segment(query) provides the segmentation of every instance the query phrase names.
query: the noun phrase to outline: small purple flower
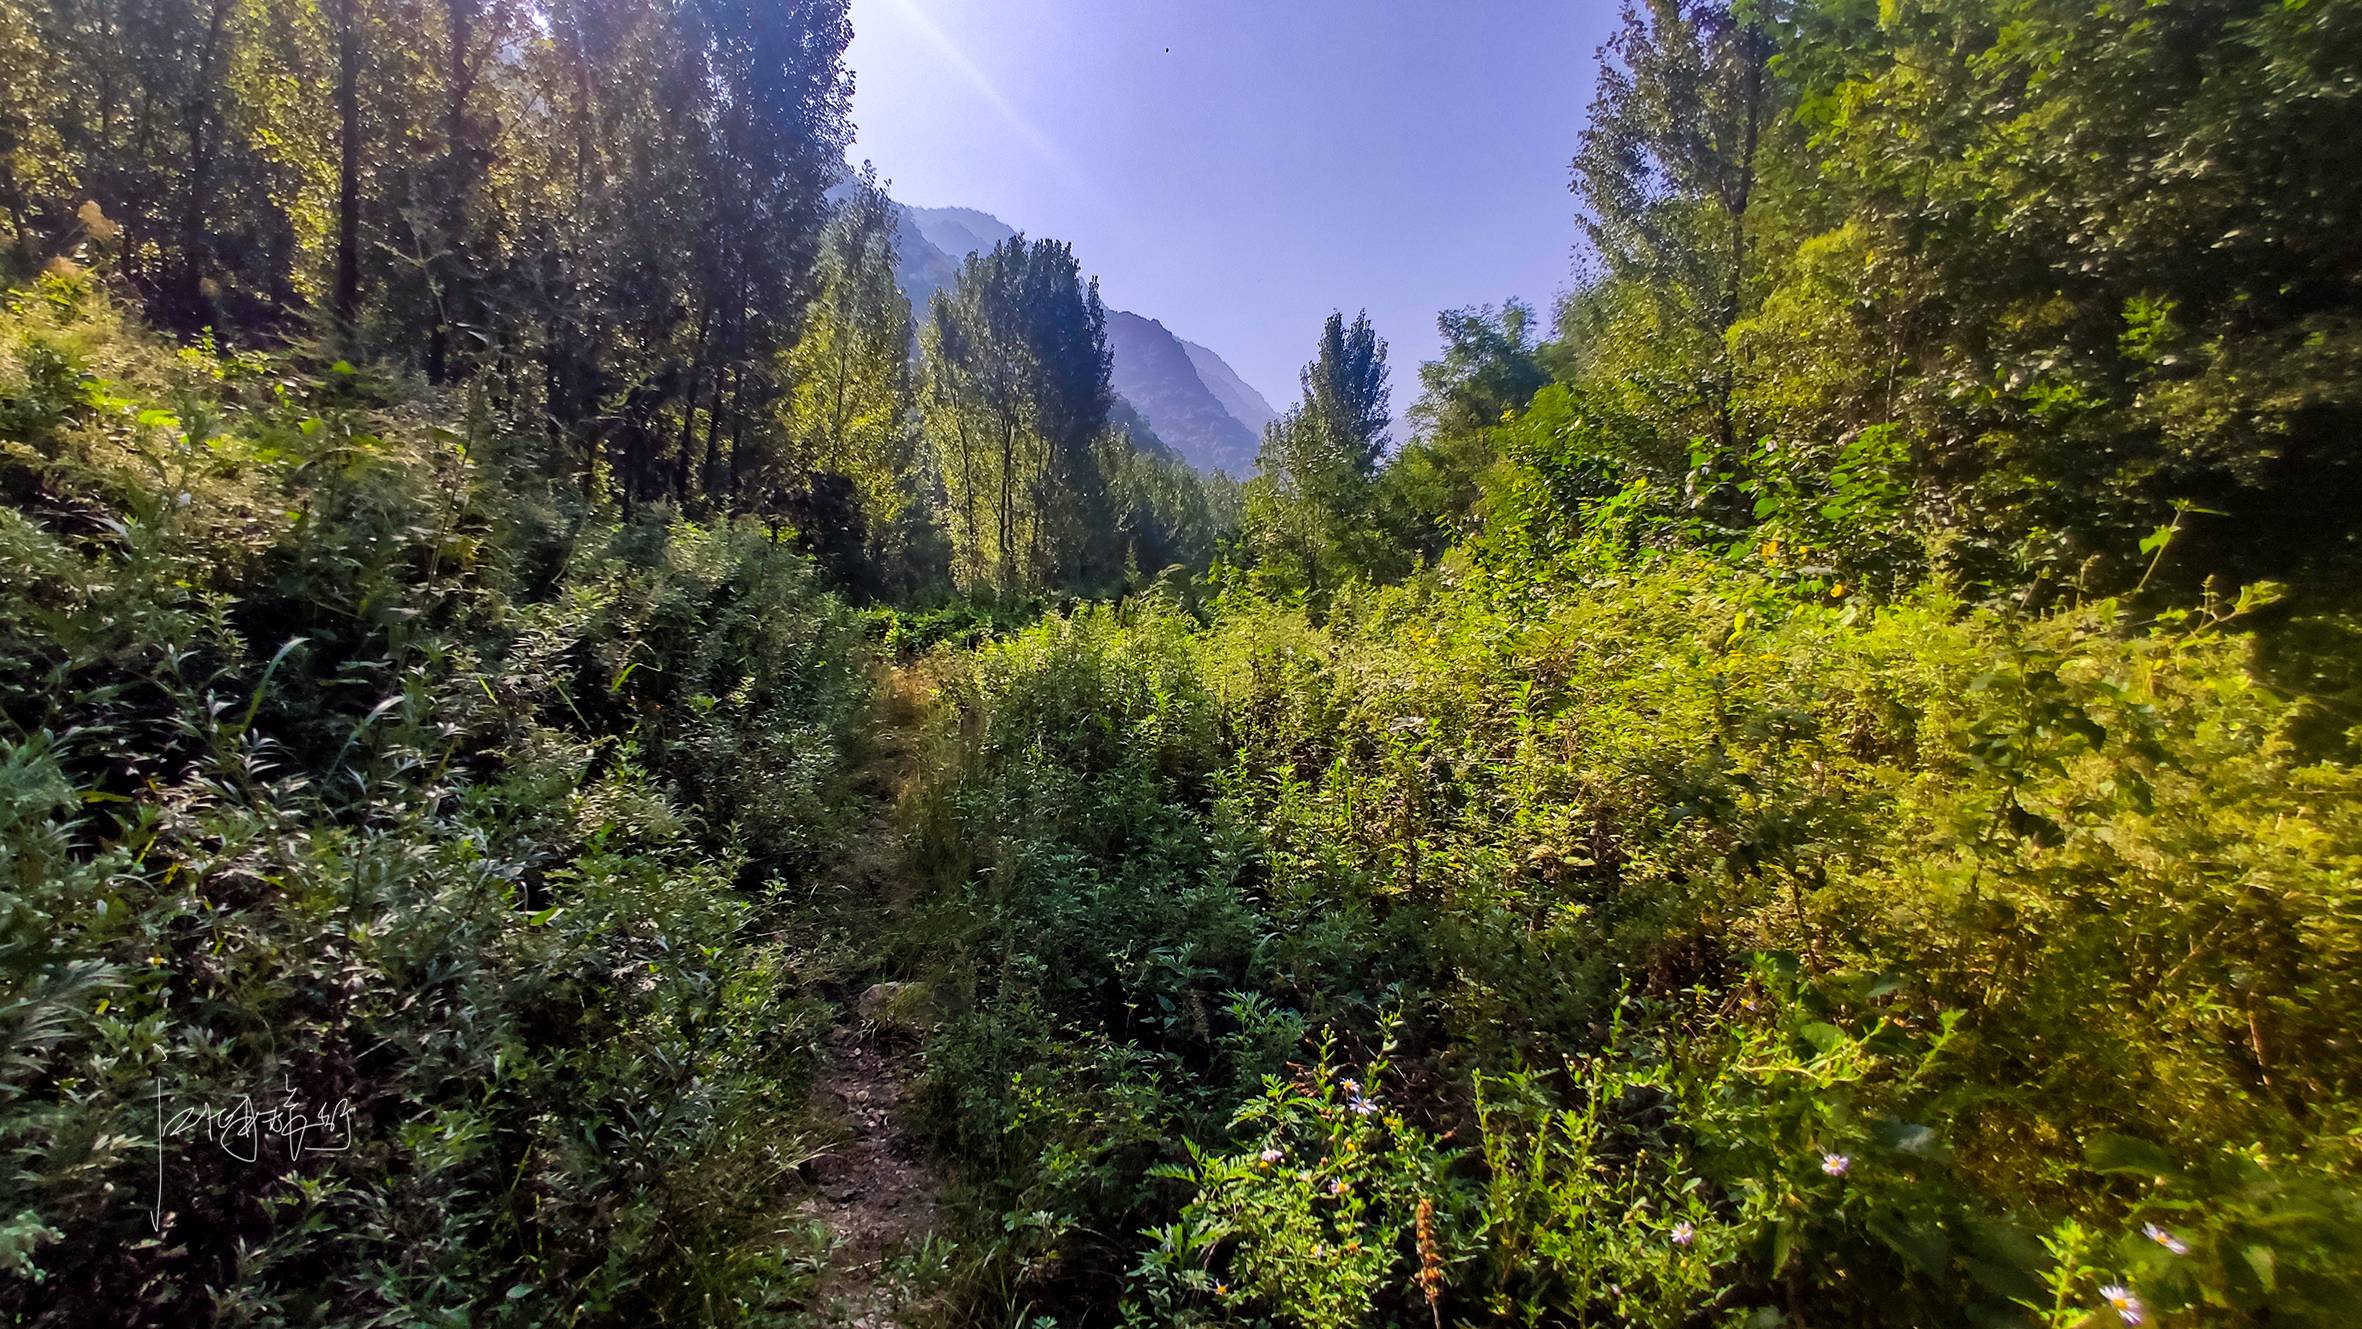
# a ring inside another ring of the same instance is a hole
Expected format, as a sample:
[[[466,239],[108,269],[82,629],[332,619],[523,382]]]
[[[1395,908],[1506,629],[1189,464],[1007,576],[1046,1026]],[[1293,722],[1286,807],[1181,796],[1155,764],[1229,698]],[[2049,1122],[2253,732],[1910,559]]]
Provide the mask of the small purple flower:
[[[1350,1192],[1351,1183],[1343,1179],[1334,1179],[1329,1183],[1328,1192],[1334,1196],[1342,1196]]]
[[[1851,1161],[1848,1156],[1836,1153],[1823,1153],[1820,1165],[1822,1171],[1832,1177],[1844,1177],[1850,1169]]]
[[[1678,1247],[1687,1248],[1691,1246],[1695,1237],[1695,1228],[1690,1222],[1684,1221],[1675,1225],[1670,1234],[1672,1242]]]
[[[2168,1230],[2155,1223],[2147,1223],[2142,1230],[2144,1235],[2176,1256],[2188,1255],[2189,1246]]]
[[[2145,1309],[2139,1298],[2122,1285],[2109,1285],[2101,1288],[2100,1293],[2111,1308],[2115,1309],[2124,1323],[2129,1326],[2139,1326],[2144,1323]]]
[[[1278,1148],[1266,1148],[1259,1154],[1259,1160],[1266,1169],[1276,1166],[1285,1157]]]
[[[1349,1109],[1356,1114],[1365,1117],[1372,1115],[1378,1110],[1376,1104],[1370,1098],[1356,1094],[1349,1102]]]
[[[1340,1082],[1343,1090],[1350,1096],[1359,1096],[1361,1092],[1361,1087],[1357,1079],[1345,1078]]]

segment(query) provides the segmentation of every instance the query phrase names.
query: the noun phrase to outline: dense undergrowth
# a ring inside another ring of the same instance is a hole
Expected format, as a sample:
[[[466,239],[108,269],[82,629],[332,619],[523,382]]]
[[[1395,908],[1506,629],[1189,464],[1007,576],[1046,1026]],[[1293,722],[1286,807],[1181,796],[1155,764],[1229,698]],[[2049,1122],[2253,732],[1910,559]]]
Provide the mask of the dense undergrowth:
[[[463,411],[346,365],[168,347],[126,326],[85,281],[63,276],[10,296],[0,343],[0,1006],[7,1070],[0,1082],[0,1306],[12,1324],[637,1324],[766,1321],[799,1307],[827,1234],[784,1221],[812,1035],[832,1018],[817,989],[842,949],[809,889],[849,828],[844,781],[867,691],[859,621],[763,530],[623,523],[535,479],[543,470],[479,399]],[[261,1121],[201,1117],[246,1101]]]
[[[965,765],[936,807],[934,913],[906,944],[960,1010],[932,1044],[934,1120],[969,1172],[975,1295],[1070,1322],[1820,1324],[2344,1323],[2357,1299],[2356,1087],[2362,795],[2353,767],[2291,741],[2306,716],[2249,675],[2248,601],[2145,616],[2114,600],[2032,615],[1926,592],[1859,605],[1772,543],[1736,557],[1610,550],[1602,538],[1543,562],[1481,559],[1337,602],[1326,619],[1238,593],[1196,616],[1153,603],[1084,610],[945,663]]]
[[[1098,281],[1067,243],[1018,236],[930,272],[876,169],[854,172],[849,3],[0,0],[0,1318],[19,1325],[1100,1325],[2343,1329],[2362,1306],[2362,451],[2362,0],[1629,0],[1608,28],[1569,166],[1577,266],[1549,324],[1522,301],[1444,311],[1414,398],[1372,319],[1334,312],[1246,478],[1196,475],[1121,400]],[[1467,131],[1500,140],[1573,128],[1558,105]],[[1340,120],[1304,131],[1340,163],[1384,149]],[[1034,74],[1101,58],[1042,33]],[[1320,244],[1385,216],[1319,214]]]
[[[625,521],[558,485],[492,402],[439,400],[345,364],[167,346],[125,325],[88,282],[64,275],[12,296],[0,337],[0,858],[4,1307],[17,1323],[809,1323],[831,1234],[795,1215],[813,1045],[849,978],[890,971],[926,981],[924,1126],[956,1176],[950,1321],[1088,1324],[1843,1324],[2342,1323],[2356,1297],[2362,806],[2350,732],[2257,679],[2264,590],[2178,609],[2100,599],[2036,613],[1927,586],[1872,600],[1773,538],[1721,553],[1636,538],[1612,495],[1556,537],[1512,524],[1395,587],[1342,586],[1316,611],[1230,583],[1057,611],[849,609],[765,526]],[[875,656],[917,654],[942,694],[904,829],[921,879],[907,919],[828,888],[874,830],[853,785]]]

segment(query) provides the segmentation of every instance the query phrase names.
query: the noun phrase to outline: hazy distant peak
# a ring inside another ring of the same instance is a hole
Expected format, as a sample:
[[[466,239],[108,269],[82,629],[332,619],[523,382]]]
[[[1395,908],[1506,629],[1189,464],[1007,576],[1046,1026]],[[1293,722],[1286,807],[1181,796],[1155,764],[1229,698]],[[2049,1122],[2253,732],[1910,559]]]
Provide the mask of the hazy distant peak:
[[[1118,411],[1119,422],[1138,438],[1149,439],[1149,450],[1180,457],[1204,471],[1220,470],[1242,476],[1252,472],[1263,427],[1276,412],[1211,349],[1178,338],[1158,320],[1122,310],[1108,310],[1108,338],[1112,354],[1112,386],[1126,406]],[[898,282],[922,319],[931,295],[954,284],[963,259],[1018,234],[1016,230],[990,213],[963,207],[917,207],[897,202]]]
[[[1235,415],[1202,378],[1184,344],[1158,321],[1129,311],[1110,309],[1106,329],[1112,354],[1114,389],[1138,407],[1162,440],[1200,469],[1243,475],[1253,468],[1260,432]]]
[[[916,227],[937,248],[956,261],[970,254],[988,249],[1016,235],[1017,231],[996,217],[978,210],[959,207],[905,207]]]
[[[1181,337],[1179,342],[1205,385],[1230,415],[1237,419],[1259,437],[1268,423],[1277,418],[1277,412],[1256,389],[1244,381],[1220,355],[1209,348]]]

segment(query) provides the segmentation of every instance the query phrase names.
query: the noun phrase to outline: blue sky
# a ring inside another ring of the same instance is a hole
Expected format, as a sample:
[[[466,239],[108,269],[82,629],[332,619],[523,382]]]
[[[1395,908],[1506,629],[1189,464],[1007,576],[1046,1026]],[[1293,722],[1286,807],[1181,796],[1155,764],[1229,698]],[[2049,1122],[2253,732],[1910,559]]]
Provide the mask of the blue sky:
[[[1520,296],[1546,310],[1570,277],[1575,230],[1566,174],[1589,98],[1596,49],[1615,20],[1609,0],[853,0],[856,157],[872,159],[906,203],[978,207],[1029,233],[1069,240],[1111,304],[1157,318],[1178,334],[1214,348],[1283,411],[1299,396],[1296,376],[1328,311],[1367,308],[1391,351],[1398,414],[1416,393],[1416,364],[1434,355],[1438,310]]]

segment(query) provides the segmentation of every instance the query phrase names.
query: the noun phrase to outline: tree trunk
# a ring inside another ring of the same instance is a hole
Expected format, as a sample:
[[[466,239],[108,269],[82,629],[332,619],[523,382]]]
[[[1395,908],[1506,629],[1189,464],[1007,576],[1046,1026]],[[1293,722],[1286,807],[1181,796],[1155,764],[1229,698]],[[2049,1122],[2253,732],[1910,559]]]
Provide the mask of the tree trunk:
[[[732,383],[735,367],[726,365],[716,374],[714,387],[709,400],[707,431],[703,460],[699,468],[698,486],[710,509],[718,486],[718,453],[725,397]]]
[[[192,331],[215,322],[211,298],[204,288],[210,265],[208,222],[215,138],[216,94],[223,41],[231,0],[213,0],[199,61],[197,85],[188,106],[186,131],[189,142],[189,187],[181,228],[181,313]]]
[[[1004,414],[1001,424],[1002,430],[997,516],[999,560],[998,580],[1004,590],[1013,586],[1015,566],[1015,457],[1014,452],[1015,422]]]
[[[731,435],[727,474],[727,512],[734,517],[742,510],[740,500],[742,477],[741,459],[743,455],[743,437],[746,415],[743,409],[733,410]]]
[[[975,445],[970,432],[965,404],[955,382],[951,408],[960,446],[960,502],[964,535],[972,547],[980,543],[977,527],[976,504],[976,488],[974,472]],[[955,561],[958,552],[955,545]],[[950,372],[956,377],[957,370]]]
[[[1721,322],[1721,367],[1719,425],[1722,447],[1735,473],[1738,467],[1738,431],[1735,416],[1735,366],[1730,359],[1728,334],[1744,317],[1747,250],[1746,221],[1750,204],[1762,121],[1768,42],[1760,29],[1750,26],[1740,36],[1744,86],[1743,99],[1745,121],[1737,169],[1724,202],[1730,228],[1730,251]]]
[[[332,311],[339,335],[350,340],[357,330],[360,281],[359,259],[361,139],[359,83],[363,52],[357,0],[334,0],[332,10],[339,69],[335,98],[340,130],[340,153]]]
[[[686,500],[689,461],[694,443],[694,430],[697,399],[705,377],[709,339],[713,326],[713,305],[707,300],[702,308],[686,383],[683,389],[681,418],[673,461],[672,493],[676,506]]]
[[[442,290],[437,317],[430,333],[427,363],[429,381],[442,382],[450,378],[454,327],[473,322],[476,316],[472,296],[468,228],[470,205],[478,184],[479,158],[467,112],[475,80],[473,60],[475,0],[445,0],[448,47],[446,68],[445,155],[441,173],[444,193],[441,234],[435,237],[436,251],[428,256],[430,280]]]

